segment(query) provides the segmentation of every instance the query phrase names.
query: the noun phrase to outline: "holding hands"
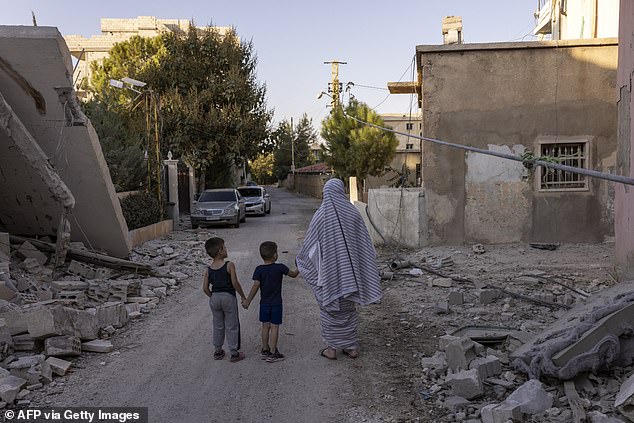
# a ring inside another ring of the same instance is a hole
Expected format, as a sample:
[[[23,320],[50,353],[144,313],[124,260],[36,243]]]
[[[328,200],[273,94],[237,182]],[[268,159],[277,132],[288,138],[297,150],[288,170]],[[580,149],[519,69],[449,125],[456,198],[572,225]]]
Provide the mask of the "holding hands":
[[[242,298],[241,300],[241,304],[244,309],[248,309],[250,303],[246,298]]]

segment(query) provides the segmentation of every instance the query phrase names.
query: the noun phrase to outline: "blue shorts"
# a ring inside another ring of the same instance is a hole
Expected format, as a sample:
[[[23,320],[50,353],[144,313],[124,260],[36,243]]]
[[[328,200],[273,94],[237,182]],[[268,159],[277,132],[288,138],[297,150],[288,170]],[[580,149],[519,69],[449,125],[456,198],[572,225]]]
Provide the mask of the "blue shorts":
[[[269,323],[279,325],[282,323],[283,307],[282,305],[276,305],[260,304],[260,314],[259,318],[260,322],[265,323]]]

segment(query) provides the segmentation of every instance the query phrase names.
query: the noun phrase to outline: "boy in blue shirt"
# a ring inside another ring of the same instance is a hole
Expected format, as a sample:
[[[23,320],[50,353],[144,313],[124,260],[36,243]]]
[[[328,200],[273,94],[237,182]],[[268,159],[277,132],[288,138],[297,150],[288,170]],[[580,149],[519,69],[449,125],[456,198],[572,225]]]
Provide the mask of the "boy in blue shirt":
[[[283,309],[281,296],[283,276],[286,275],[293,278],[297,277],[299,273],[298,269],[290,270],[286,265],[277,263],[278,256],[276,242],[267,241],[260,244],[260,254],[264,262],[255,269],[253,276],[253,285],[244,305],[247,309],[259,288],[261,295],[259,319],[262,323],[262,344],[261,357],[268,362],[283,361],[284,355],[280,353],[277,347],[279,332],[279,326],[282,322]]]

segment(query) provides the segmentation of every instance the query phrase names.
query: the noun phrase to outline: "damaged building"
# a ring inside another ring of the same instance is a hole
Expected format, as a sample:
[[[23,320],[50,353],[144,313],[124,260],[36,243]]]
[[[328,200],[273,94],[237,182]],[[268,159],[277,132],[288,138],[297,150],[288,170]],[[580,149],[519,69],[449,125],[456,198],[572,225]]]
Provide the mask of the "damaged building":
[[[30,236],[47,236],[62,240],[65,234],[70,234],[70,240],[80,242],[116,257],[127,257],[130,250],[127,227],[97,136],[90,122],[81,111],[72,87],[72,65],[70,53],[57,28],[42,27],[1,26],[0,34],[0,229],[11,234]]]

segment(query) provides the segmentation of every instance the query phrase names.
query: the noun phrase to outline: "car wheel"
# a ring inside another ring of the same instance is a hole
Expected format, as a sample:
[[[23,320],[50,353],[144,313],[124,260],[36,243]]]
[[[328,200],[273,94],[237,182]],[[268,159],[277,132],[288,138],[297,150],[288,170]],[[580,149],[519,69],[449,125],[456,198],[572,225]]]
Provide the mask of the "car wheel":
[[[240,218],[240,222],[243,223],[246,221],[246,212],[243,217],[242,218],[241,220]]]
[[[239,228],[240,224],[240,220],[239,216],[240,215],[236,216],[235,223],[234,221],[233,225],[235,228]]]
[[[266,214],[270,214],[271,212],[271,205],[269,205],[269,207],[267,211],[266,210]]]

